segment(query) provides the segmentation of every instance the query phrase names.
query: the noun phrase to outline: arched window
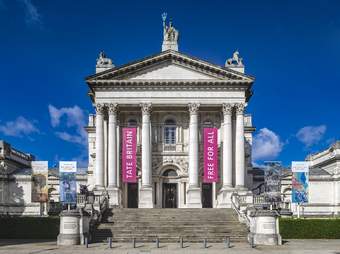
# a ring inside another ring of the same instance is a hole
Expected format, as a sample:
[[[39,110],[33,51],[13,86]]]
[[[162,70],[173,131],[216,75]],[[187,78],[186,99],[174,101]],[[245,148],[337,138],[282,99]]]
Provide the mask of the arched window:
[[[137,120],[135,119],[129,119],[128,122],[127,126],[128,124],[128,127],[137,127]]]
[[[176,142],[176,122],[174,120],[170,119],[169,119],[165,121],[164,132],[164,140],[165,144],[175,144]]]
[[[163,176],[165,176],[170,177],[168,176],[172,177],[170,176],[174,177],[178,175],[177,174],[175,170],[171,169],[167,169],[163,174]]]

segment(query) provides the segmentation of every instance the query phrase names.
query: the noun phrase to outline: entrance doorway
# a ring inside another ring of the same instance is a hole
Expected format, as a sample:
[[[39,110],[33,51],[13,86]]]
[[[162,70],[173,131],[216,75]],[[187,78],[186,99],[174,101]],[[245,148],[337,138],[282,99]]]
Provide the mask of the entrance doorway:
[[[163,208],[177,208],[177,183],[163,183]]]
[[[128,208],[138,208],[138,183],[127,183],[128,201]]]
[[[211,208],[213,207],[212,200],[212,195],[213,191],[212,190],[212,184],[210,183],[202,183],[202,207],[205,208]]]

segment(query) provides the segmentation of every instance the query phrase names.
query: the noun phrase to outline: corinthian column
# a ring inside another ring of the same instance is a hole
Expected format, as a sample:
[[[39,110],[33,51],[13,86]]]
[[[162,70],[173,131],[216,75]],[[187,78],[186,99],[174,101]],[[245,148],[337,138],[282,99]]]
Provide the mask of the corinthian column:
[[[152,170],[151,165],[151,138],[150,140],[151,126],[150,118],[151,110],[151,104],[143,104],[142,107],[142,186],[145,187],[150,187],[151,185]]]
[[[243,116],[245,104],[241,103],[237,103],[239,104],[236,104],[236,125],[235,156],[235,160],[236,182],[236,188],[244,189],[245,187],[245,159],[244,138],[244,114]]]
[[[189,131],[189,167],[188,171],[189,175],[189,185],[187,193],[187,207],[192,208],[202,208],[201,197],[201,190],[199,186],[198,178],[199,168],[199,157],[198,150],[199,152],[198,133],[198,112],[200,104],[196,103],[188,103],[190,116]]]
[[[198,151],[199,147],[198,140],[198,116],[199,104],[194,103],[190,103],[189,106],[190,119],[189,128],[189,187],[198,187],[198,178],[199,162]]]
[[[103,120],[104,108],[102,104],[96,104],[95,109],[96,107],[96,159],[95,178],[95,182],[96,188],[103,188],[104,186],[104,131]]]
[[[152,179],[152,167],[151,152],[152,154],[151,145],[151,123],[150,119],[151,111],[152,107],[150,102],[141,104],[142,114],[142,185],[140,190],[139,203],[139,207],[144,208],[153,208],[153,202],[152,183],[151,185]]]
[[[223,189],[227,189],[232,187],[232,104],[228,103],[224,103],[222,106],[223,114],[223,158]]]
[[[109,104],[108,111],[109,115],[108,126],[108,183],[110,188],[116,188],[117,186],[117,138],[116,134],[117,122],[117,112],[118,104],[114,103],[116,104]]]

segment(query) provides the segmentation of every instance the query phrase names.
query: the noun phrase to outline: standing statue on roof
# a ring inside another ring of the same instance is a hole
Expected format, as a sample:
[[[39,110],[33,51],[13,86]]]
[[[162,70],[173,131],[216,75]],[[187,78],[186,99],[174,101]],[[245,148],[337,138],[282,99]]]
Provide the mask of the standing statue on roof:
[[[241,58],[239,53],[237,49],[233,54],[232,58],[227,59],[226,66],[243,66],[243,59]]]
[[[163,26],[163,40],[162,51],[169,50],[169,49],[178,51],[178,42],[179,34],[178,30],[176,30],[172,24],[172,20],[170,18],[169,25],[166,25],[166,22],[167,14],[165,13],[162,14]]]

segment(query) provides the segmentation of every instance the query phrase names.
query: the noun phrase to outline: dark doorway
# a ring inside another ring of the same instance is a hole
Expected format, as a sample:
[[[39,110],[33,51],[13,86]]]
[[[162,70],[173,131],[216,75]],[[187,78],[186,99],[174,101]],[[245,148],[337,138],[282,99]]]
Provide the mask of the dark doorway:
[[[128,208],[138,208],[138,183],[127,183],[127,188],[128,194],[127,192],[128,198]]]
[[[211,208],[213,207],[212,202],[212,184],[210,183],[202,183],[202,207],[205,208]]]
[[[177,208],[177,183],[163,183],[163,208]]]

